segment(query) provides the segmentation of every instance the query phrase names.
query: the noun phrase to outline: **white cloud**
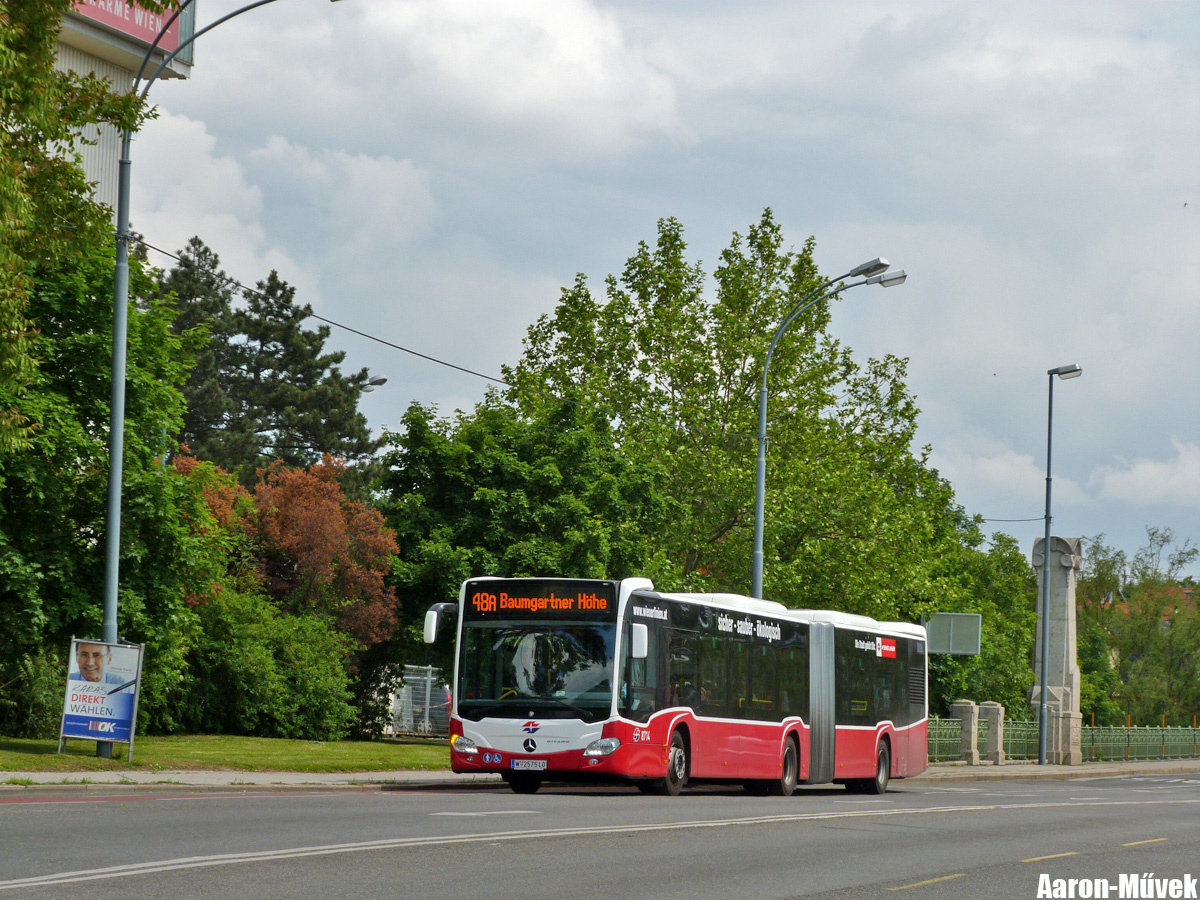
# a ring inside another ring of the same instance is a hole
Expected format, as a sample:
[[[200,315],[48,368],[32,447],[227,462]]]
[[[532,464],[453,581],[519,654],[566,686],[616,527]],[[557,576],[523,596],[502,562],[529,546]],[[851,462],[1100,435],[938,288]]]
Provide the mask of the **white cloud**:
[[[308,222],[310,233],[320,234],[329,257],[363,261],[427,234],[438,209],[425,173],[408,160],[398,160],[388,156],[375,157],[336,150],[317,151],[293,145],[281,136],[272,136],[265,146],[249,154],[264,179],[269,179],[278,191],[289,193],[297,205],[310,207]]]
[[[491,373],[516,357],[524,329],[581,269],[598,288],[653,231],[659,216],[677,216],[688,230],[689,254],[711,272],[728,240],[771,205],[792,247],[814,234],[823,272],[883,254],[911,274],[903,288],[855,290],[836,307],[833,332],[859,355],[905,355],[921,412],[919,436],[969,512],[1000,518],[1035,516],[1043,510],[1047,368],[1078,361],[1085,377],[1055,388],[1055,509],[1065,533],[1099,534],[1133,548],[1151,523],[1200,539],[1194,464],[1200,440],[1200,368],[1179,363],[1166,378],[1163,361],[1192,359],[1200,321],[1200,197],[1193,158],[1200,143],[1200,19],[1187,4],[1087,4],[923,2],[646,4],[635,0],[352,0],[269,5],[203,37],[191,80],[155,85],[155,100],[177,114],[152,125],[134,150],[135,226],[173,246],[199,232],[241,277],[261,277],[270,262],[290,281],[321,286],[325,313],[417,349]],[[359,342],[348,360],[392,379],[369,399],[372,424],[395,424],[410,398],[461,405],[487,383]],[[235,8],[241,0],[203,0],[205,22]]]
[[[198,236],[220,255],[222,267],[230,276],[249,284],[276,268],[292,284],[314,284],[306,269],[284,249],[268,242],[263,225],[264,203],[262,191],[250,182],[237,159],[217,153],[216,141],[204,123],[164,111],[139,134],[131,152],[131,222],[149,243],[171,253],[183,248],[192,236]],[[174,262],[151,253],[152,263],[169,269]]]
[[[942,450],[932,454],[931,463],[955,488],[957,498],[971,514],[981,514],[987,518],[1006,519],[1032,518],[1041,515],[1044,509],[1045,473],[1044,460],[1038,460],[1029,455],[987,442],[973,451],[948,440]],[[1071,478],[1055,475],[1053,485],[1054,503],[1073,507],[1088,506],[1091,501],[1078,483]]]
[[[615,15],[583,0],[520,0],[503,3],[480,3],[467,0],[424,0],[404,3],[376,3],[364,9],[364,20],[380,47],[387,46],[408,64],[399,102],[410,103],[405,93],[487,122],[502,131],[533,129],[538,135],[569,142],[572,154],[625,149],[645,134],[676,133],[680,126],[675,107],[675,88],[670,78],[651,62],[643,48],[631,44]]]
[[[1121,502],[1141,507],[1153,506],[1158,504],[1200,509],[1200,446],[1173,439],[1174,457],[1162,460],[1140,458],[1130,461],[1122,460],[1119,466],[1098,468],[1092,475],[1091,482],[1098,485],[1100,497],[1105,500]]]

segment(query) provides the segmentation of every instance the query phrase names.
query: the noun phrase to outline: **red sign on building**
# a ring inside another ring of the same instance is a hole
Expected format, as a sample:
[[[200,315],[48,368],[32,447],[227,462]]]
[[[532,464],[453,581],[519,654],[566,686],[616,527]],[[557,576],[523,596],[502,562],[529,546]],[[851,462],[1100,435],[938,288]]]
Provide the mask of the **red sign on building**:
[[[148,12],[130,0],[75,0],[73,12],[149,45],[153,43],[172,12],[160,13]],[[178,48],[180,24],[178,18],[159,43],[159,47],[169,53]]]

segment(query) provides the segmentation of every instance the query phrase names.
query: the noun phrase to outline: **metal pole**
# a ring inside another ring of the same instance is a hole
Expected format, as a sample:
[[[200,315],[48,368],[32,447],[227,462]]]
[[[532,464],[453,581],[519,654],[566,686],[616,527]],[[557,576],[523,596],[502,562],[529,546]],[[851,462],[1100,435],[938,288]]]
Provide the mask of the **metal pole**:
[[[1039,765],[1046,765],[1048,709],[1047,701],[1048,685],[1049,620],[1049,588],[1051,521],[1051,493],[1052,483],[1051,468],[1053,396],[1054,374],[1049,374],[1048,406],[1046,494],[1044,524],[1043,566],[1041,616],[1041,642],[1039,729]]]
[[[106,518],[106,538],[102,633],[102,641],[114,645],[118,639],[118,592],[123,462],[123,443],[127,350],[127,318],[129,271],[128,263],[130,162],[129,157],[130,133],[126,130],[122,136],[122,155],[119,162],[115,269],[110,404],[109,464]],[[97,741],[96,756],[103,759],[113,759],[112,742]]]
[[[122,132],[121,155],[118,166],[116,257],[114,272],[113,346],[111,372],[108,495],[106,512],[105,565],[102,632],[102,640],[107,643],[118,642],[118,605],[123,462],[123,450],[127,349],[127,319],[129,280],[128,254],[131,165],[130,152],[132,134],[129,129]],[[140,95],[144,99],[154,81],[175,56],[202,34],[233,17],[275,0],[256,0],[198,31],[167,56],[147,81]],[[138,78],[145,70],[162,37],[191,0],[186,0],[163,27],[143,59]],[[97,742],[97,757],[112,759],[112,742]],[[134,93],[139,88],[135,80]]]
[[[769,368],[773,353],[782,336],[800,314],[821,300],[830,298],[847,289],[868,283],[867,279],[849,284],[840,284],[832,290],[828,289],[853,273],[849,273],[826,281],[820,287],[804,297],[784,318],[774,334],[765,358],[763,375],[759,398],[759,422],[758,426],[754,538],[751,597],[763,598],[763,541],[765,510],[765,481],[766,469],[768,378]]]
[[[764,371],[763,385],[760,390],[759,407],[759,419],[757,439],[757,455],[754,535],[751,596],[762,599],[763,593],[763,543],[765,492],[767,396],[766,372],[770,357],[768,353]]]
[[[431,699],[431,691],[433,676],[433,666],[427,666],[425,676],[425,695],[423,732],[428,734],[431,728],[429,714],[429,710]]]

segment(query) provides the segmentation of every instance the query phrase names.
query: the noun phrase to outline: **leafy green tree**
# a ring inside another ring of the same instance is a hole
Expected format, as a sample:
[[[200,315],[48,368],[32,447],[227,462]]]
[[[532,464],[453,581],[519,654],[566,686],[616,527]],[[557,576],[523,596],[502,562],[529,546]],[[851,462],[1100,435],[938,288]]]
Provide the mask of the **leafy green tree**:
[[[1076,590],[1077,658],[1081,674],[1081,692],[1080,707],[1085,723],[1109,726],[1125,724],[1127,712],[1120,699],[1123,693],[1118,671],[1114,664],[1116,618],[1126,610],[1123,593],[1127,570],[1126,553],[1105,545],[1105,535],[1083,538],[1084,560]]]
[[[986,546],[977,524],[964,523],[960,548],[940,560],[950,577],[957,581],[957,602],[944,612],[978,613],[981,617],[981,648],[979,656],[930,655],[930,710],[943,715],[954,700],[994,701],[1004,705],[1009,718],[1024,719],[1030,716],[1026,692],[1035,679],[1030,660],[1036,625],[1036,585],[1034,571],[1012,536],[995,534]]]
[[[404,432],[387,434],[382,508],[397,536],[399,551],[394,577],[411,639],[417,622],[431,603],[456,598],[460,581],[481,574],[512,576],[553,574],[570,577],[622,577],[638,574],[654,577],[667,563],[656,555],[648,529],[664,530],[672,506],[659,491],[666,474],[663,467],[647,462],[633,463],[616,449],[607,417],[571,400],[550,401],[526,415],[494,396],[451,421],[438,419],[432,409],[413,404],[404,415]],[[395,659],[412,652],[398,644]]]
[[[1185,603],[1179,581],[1183,569],[1193,562],[1200,552],[1188,541],[1178,544],[1171,529],[1147,528],[1147,544],[1134,555],[1129,564],[1129,580],[1124,589],[1125,613],[1114,618],[1114,644],[1127,705],[1135,722],[1154,725],[1165,716],[1169,724],[1189,724],[1198,712],[1196,683],[1200,668],[1199,650],[1194,640],[1197,630],[1195,606]]]
[[[525,412],[538,410],[549,395],[572,396],[606,414],[622,452],[634,465],[655,463],[666,470],[663,492],[674,504],[675,518],[655,534],[649,558],[659,554],[671,564],[665,587],[703,587],[744,592],[748,587],[752,539],[758,391],[770,336],[791,307],[821,283],[810,238],[799,251],[785,249],[781,230],[768,209],[744,236],[736,233],[712,276],[716,296],[705,298],[706,274],[687,258],[682,226],[672,219],[660,221],[656,245],[640,244],[620,276],[606,279],[604,298],[595,297],[582,274],[563,293],[557,310],[529,328],[523,359],[505,373],[515,386],[507,398]],[[810,310],[777,347],[770,372],[769,439],[764,579],[768,596],[792,606],[818,606],[911,620],[951,602],[955,584],[936,567],[940,547],[955,545],[958,512],[949,486],[927,466],[927,451],[912,454],[917,408],[904,383],[905,362],[893,357],[857,363],[848,349],[825,333],[831,311],[826,302]]]
[[[41,360],[23,400],[23,412],[35,426],[26,450],[0,454],[0,620],[0,683],[29,680],[20,675],[22,661],[65,650],[70,635],[97,636],[102,619],[103,541],[107,488],[113,250],[104,248],[32,268],[29,312],[39,325],[33,348]],[[153,718],[156,702],[168,702],[181,674],[187,614],[181,599],[197,573],[204,570],[205,543],[187,525],[199,501],[162,461],[169,434],[178,428],[183,400],[176,386],[184,380],[188,356],[186,346],[170,333],[171,309],[158,301],[136,303],[129,314],[124,487],[119,626],[122,636],[149,644],[145,712]],[[150,283],[136,259],[130,267],[134,295],[147,296]]]
[[[76,149],[87,140],[85,126],[103,123],[135,128],[143,114],[136,98],[112,94],[108,81],[55,70],[56,39],[71,0],[0,0],[0,452],[10,453],[27,446],[37,424],[23,402],[24,392],[33,382],[37,356],[34,317],[28,307],[36,263],[75,256],[104,239],[108,225],[106,213],[94,201]],[[142,4],[157,9],[157,2]]]
[[[1104,545],[1104,535],[1090,538],[1079,592],[1080,660],[1085,679],[1084,698],[1092,701],[1098,724],[1117,724],[1130,717],[1134,724],[1157,724],[1165,718],[1169,724],[1190,724],[1200,712],[1200,622],[1194,601],[1185,592],[1180,575],[1197,558],[1198,550],[1188,541],[1178,543],[1171,529],[1147,528],[1147,543],[1131,557]]]

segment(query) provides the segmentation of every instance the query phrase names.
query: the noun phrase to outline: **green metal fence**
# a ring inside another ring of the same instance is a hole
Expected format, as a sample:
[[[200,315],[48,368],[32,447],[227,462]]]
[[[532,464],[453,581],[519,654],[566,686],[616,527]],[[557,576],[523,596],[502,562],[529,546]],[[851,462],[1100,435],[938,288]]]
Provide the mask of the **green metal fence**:
[[[1084,726],[1081,743],[1084,761],[1097,761],[1200,758],[1198,741],[1200,729],[1185,727],[1134,726],[1130,728],[1122,727],[1099,727]]]
[[[1130,727],[1095,727],[1083,725],[1080,745],[1084,762],[1099,761],[1200,758],[1200,729],[1189,727],[1136,726]],[[929,721],[929,762],[947,762],[961,759],[962,726],[960,720],[931,717]],[[1039,755],[1039,725],[1037,721],[1019,721],[1007,720],[1004,724],[1004,749],[1006,761],[1038,760]],[[987,721],[980,719],[978,734],[978,747],[981,757],[986,753],[987,737]]]
[[[1005,759],[1013,761],[1030,760],[1037,760],[1039,756],[1039,726],[1037,721],[1005,721],[1004,726],[1004,747]]]
[[[957,719],[943,719],[931,717],[928,722],[928,752],[930,762],[943,762],[961,759],[961,744],[962,722]]]

